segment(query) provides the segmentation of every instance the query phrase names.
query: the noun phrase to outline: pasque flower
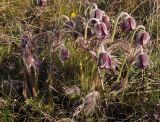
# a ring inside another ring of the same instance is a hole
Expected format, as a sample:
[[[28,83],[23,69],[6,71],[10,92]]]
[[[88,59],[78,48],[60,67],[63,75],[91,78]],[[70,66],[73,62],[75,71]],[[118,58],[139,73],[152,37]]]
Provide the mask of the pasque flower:
[[[109,29],[111,28],[111,24],[110,17],[106,15],[103,15],[102,18],[102,22],[104,22],[108,30]]]
[[[148,32],[143,30],[144,31],[140,31],[137,35],[136,40],[137,43],[143,46],[144,46],[149,43],[150,39],[150,36]]]
[[[138,67],[143,69],[149,66],[150,64],[149,56],[145,53],[142,53],[144,54],[140,54],[138,57],[137,67],[138,65]]]
[[[46,6],[47,4],[47,0],[38,0],[38,5],[41,6]]]
[[[102,19],[103,11],[97,8],[98,9],[93,9],[91,13],[90,18],[95,18],[99,20],[100,22]]]
[[[69,52],[67,48],[63,45],[62,46],[60,50],[60,57],[61,61],[65,61],[65,60],[69,59]]]
[[[101,45],[99,50],[98,61],[98,67],[103,68],[107,68],[105,69],[111,68],[112,63],[110,54],[104,50],[104,46],[102,45]]]
[[[131,16],[126,16],[123,21],[122,24],[122,30],[130,31],[135,29],[136,27],[136,23],[135,19]]]
[[[149,57],[145,52],[144,54],[143,49],[141,46],[141,51],[139,55],[138,56],[137,63],[137,67],[142,69],[146,68],[150,65],[150,61]]]
[[[98,38],[103,39],[108,36],[108,31],[106,26],[105,23],[101,22],[100,23],[96,23],[95,26],[95,32],[98,37]]]

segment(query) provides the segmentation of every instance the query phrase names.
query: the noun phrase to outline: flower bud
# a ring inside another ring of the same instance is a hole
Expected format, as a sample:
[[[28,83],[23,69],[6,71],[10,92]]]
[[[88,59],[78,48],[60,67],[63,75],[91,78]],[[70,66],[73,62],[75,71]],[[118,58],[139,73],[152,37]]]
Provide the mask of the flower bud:
[[[104,47],[102,44],[99,49],[99,53],[98,56],[99,54],[98,59],[98,67],[103,68],[107,68],[105,69],[111,68],[111,62],[112,64],[111,57],[108,52],[107,53],[104,49]]]
[[[102,22],[104,22],[108,30],[109,29],[111,28],[111,24],[110,17],[106,15],[105,15],[103,16],[102,17]]]
[[[106,26],[105,23],[101,22],[99,24],[98,22],[95,26],[95,33],[97,34],[98,38],[103,39],[108,36],[108,31]]]
[[[63,46],[65,45],[62,45],[60,52],[60,57],[61,61],[65,61],[65,60],[69,59],[69,53],[68,49]]]
[[[150,40],[150,36],[148,32],[144,31],[140,31],[137,36],[136,38],[136,42],[141,45],[144,46],[147,44],[148,44],[148,43]]]
[[[102,16],[103,14],[102,10],[98,9],[93,9],[93,11],[91,13],[90,18],[95,18],[101,21],[102,20]]]
[[[46,6],[47,4],[47,0],[38,0],[38,5],[41,6]]]
[[[136,22],[134,18],[130,16],[128,16],[124,18],[122,25],[122,30],[130,31],[135,29],[136,27]]]
[[[150,60],[148,55],[144,53],[140,53],[142,54],[138,55],[137,66],[139,68],[143,69],[149,66],[150,64]]]

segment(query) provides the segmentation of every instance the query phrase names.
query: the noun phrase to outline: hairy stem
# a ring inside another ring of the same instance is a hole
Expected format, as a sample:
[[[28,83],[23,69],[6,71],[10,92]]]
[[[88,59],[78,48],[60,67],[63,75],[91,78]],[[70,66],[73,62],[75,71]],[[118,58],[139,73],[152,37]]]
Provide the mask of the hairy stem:
[[[98,7],[96,3],[93,3],[91,6],[87,7],[87,8],[84,13],[86,17],[87,15],[88,10],[89,10],[89,14],[91,14],[91,12],[93,9],[93,7],[96,7],[94,9],[97,9]]]
[[[125,56],[123,60],[122,65],[117,78],[116,82],[119,82],[120,78],[122,74],[123,69],[127,59],[127,56]]]
[[[105,90],[103,80],[100,69],[98,66],[98,73],[100,78],[101,84],[103,91]],[[108,103],[106,97],[107,97],[105,93],[104,94],[106,105],[106,107],[108,107]]]
[[[139,29],[146,30],[146,28],[142,25],[140,25],[135,28],[137,29],[135,29],[133,34],[132,35],[130,42],[132,43],[134,39],[136,33]]]
[[[68,21],[70,21],[69,17],[65,15],[61,15],[58,19],[58,24],[60,20],[64,18],[65,19]]]
[[[87,40],[87,30],[90,22],[94,20],[95,21],[98,23],[100,23],[98,19],[94,18],[90,18],[92,19],[89,19],[87,23],[85,28],[84,39]]]
[[[121,101],[123,101],[124,94],[126,87],[128,83],[129,73],[132,65],[130,63],[127,67],[127,71],[126,75],[124,79],[124,86],[122,92],[122,96]]]

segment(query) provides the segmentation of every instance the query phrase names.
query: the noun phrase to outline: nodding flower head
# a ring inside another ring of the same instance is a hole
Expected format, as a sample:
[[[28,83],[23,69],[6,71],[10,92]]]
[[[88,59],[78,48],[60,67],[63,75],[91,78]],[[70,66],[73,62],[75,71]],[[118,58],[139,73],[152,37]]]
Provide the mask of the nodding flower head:
[[[97,8],[98,9],[93,9],[91,13],[90,18],[95,18],[99,20],[100,22],[102,20],[103,12],[103,11]]]
[[[144,46],[148,44],[150,40],[150,36],[148,32],[144,31],[140,31],[137,36],[136,38],[136,42],[141,45]]]
[[[65,60],[69,59],[69,52],[67,48],[63,45],[62,46],[60,50],[60,57],[61,61],[65,61]]]
[[[135,19],[131,16],[128,16],[124,18],[122,25],[122,30],[130,31],[135,29],[136,27],[136,23]]]
[[[65,24],[65,28],[67,29],[71,29],[75,28],[75,22],[71,20],[67,21]]]
[[[95,33],[97,34],[98,38],[103,39],[106,37],[108,37],[109,34],[108,33],[107,27],[106,27],[105,23],[101,22],[99,24],[98,22],[95,26]]]
[[[38,0],[38,5],[41,6],[46,6],[47,4],[47,0]]]
[[[108,30],[109,29],[111,28],[111,24],[110,17],[106,15],[105,15],[103,16],[102,17],[102,22],[104,22]]]
[[[110,54],[104,50],[104,46],[102,44],[100,47],[98,58],[98,67],[102,68],[106,68],[107,69],[111,68],[111,65],[112,63]]]
[[[143,53],[143,48],[141,52],[138,56],[137,63],[137,67],[142,69],[146,68],[150,65],[150,61],[149,56],[145,53]]]

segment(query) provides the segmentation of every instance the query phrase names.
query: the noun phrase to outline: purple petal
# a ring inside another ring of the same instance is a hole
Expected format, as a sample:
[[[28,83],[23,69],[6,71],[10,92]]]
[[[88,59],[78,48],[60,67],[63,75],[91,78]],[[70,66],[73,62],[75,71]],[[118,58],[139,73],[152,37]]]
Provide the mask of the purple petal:
[[[148,55],[144,53],[142,55],[141,53],[138,57],[137,65],[138,67],[143,69],[149,66],[150,64],[150,60]]]
[[[111,61],[112,63],[111,58],[107,52],[104,52],[99,54],[98,62],[98,66],[101,68],[107,68],[105,69],[111,68]]]
[[[108,31],[106,26],[105,23],[101,22],[100,25],[98,22],[95,26],[95,32],[99,38],[103,39],[108,36]]]
[[[39,6],[43,6],[47,5],[47,0],[38,0],[38,2]]]
[[[104,22],[108,30],[109,29],[111,28],[111,24],[109,16],[106,15],[102,17],[102,22]]]
[[[128,17],[124,18],[124,20],[122,24],[122,30],[130,31],[135,29],[136,27],[136,22],[134,18],[130,16],[131,17]]]
[[[134,18],[132,17],[129,18],[130,30],[134,30],[136,27],[136,22]]]
[[[91,13],[90,18],[95,18],[101,21],[102,19],[102,11],[99,9],[94,9]]]
[[[140,31],[137,36],[136,41],[137,43],[143,46],[147,45],[148,44],[150,40],[150,36],[148,32],[144,31]]]

